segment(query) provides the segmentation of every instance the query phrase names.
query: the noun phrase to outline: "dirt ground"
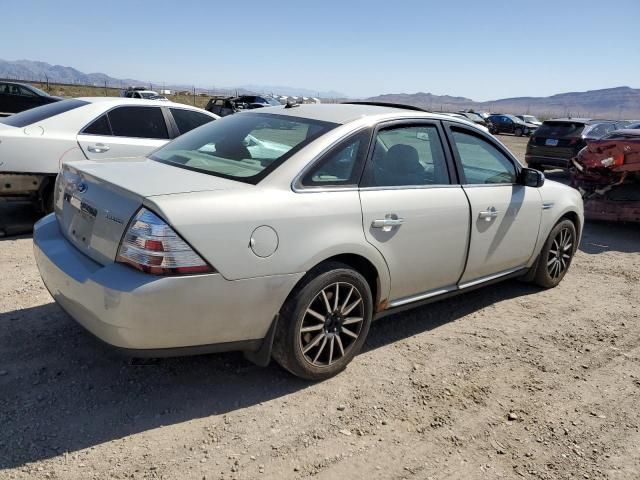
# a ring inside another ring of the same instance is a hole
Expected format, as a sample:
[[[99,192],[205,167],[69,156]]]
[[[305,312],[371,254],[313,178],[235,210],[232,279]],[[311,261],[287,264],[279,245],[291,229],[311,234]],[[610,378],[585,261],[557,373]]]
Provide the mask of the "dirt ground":
[[[30,235],[0,239],[0,479],[21,478],[82,479],[134,478],[201,479],[365,478],[370,479],[492,479],[496,478],[583,479],[640,479],[640,225],[587,224],[581,245],[570,271],[558,288],[544,291],[513,280],[385,319],[373,324],[366,348],[340,376],[315,384],[297,380],[275,365],[259,369],[235,354],[141,361],[123,358],[88,335],[54,304],[42,284],[33,260]],[[500,139],[521,149],[524,140],[505,136]]]

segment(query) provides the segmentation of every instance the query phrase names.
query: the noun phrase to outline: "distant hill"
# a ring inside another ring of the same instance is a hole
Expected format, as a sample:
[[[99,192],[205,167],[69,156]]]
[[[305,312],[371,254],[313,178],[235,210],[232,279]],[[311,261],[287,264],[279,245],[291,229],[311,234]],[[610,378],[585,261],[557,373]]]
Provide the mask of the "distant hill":
[[[532,114],[544,117],[571,116],[581,116],[595,118],[617,118],[636,119],[640,118],[640,90],[624,86],[619,87],[581,92],[563,93],[547,97],[521,97],[501,99],[485,102],[476,102],[468,98],[462,97],[442,96],[420,92],[412,94],[387,94],[369,98],[370,101],[401,103],[418,106],[433,111],[455,111],[463,109],[473,109],[483,111],[517,114]]]
[[[119,79],[103,73],[84,73],[74,68],[60,65],[52,65],[45,62],[26,60],[8,61],[0,59],[0,78],[42,82],[61,83],[91,85],[104,86],[120,88],[134,85],[139,86],[146,86],[150,84],[157,89],[162,85],[169,89],[180,90],[191,90],[194,85],[165,85],[160,82],[154,82],[131,79]],[[342,93],[333,91],[324,92],[315,90],[295,87],[258,85],[245,85],[236,87],[221,87],[218,91],[231,94],[236,92],[241,93],[259,92],[272,93],[280,95],[306,96],[315,97],[319,94],[324,98],[341,98],[346,96]],[[209,91],[208,89],[195,87],[197,91]]]

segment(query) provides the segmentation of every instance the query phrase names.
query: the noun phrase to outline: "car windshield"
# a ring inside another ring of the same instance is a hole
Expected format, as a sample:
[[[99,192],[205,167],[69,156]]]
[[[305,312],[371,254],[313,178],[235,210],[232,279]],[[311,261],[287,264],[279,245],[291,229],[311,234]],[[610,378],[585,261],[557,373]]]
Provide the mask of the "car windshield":
[[[539,120],[534,116],[525,115],[524,117],[523,115],[523,120],[526,122],[536,122]]]
[[[273,98],[268,98],[266,99],[269,104],[273,106],[280,106],[281,104],[279,101]]]
[[[31,86],[29,86],[29,89],[33,91],[35,93],[41,96],[49,96],[49,94],[38,88]]]
[[[142,98],[147,99],[152,99],[159,96],[157,93],[151,92],[139,92]]]
[[[296,152],[314,140],[337,126],[338,124],[284,115],[247,113],[249,112],[226,117],[193,130],[152,153],[151,159],[179,167],[251,183],[256,183]]]
[[[576,122],[556,121],[546,121],[535,132],[536,137],[567,138],[577,137],[580,136],[585,126],[583,123]]]

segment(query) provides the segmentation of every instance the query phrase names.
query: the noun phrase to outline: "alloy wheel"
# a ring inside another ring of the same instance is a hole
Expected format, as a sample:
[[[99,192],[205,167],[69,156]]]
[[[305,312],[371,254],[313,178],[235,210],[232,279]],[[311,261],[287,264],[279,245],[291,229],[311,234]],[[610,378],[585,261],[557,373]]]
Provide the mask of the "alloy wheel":
[[[311,301],[304,313],[299,332],[299,346],[306,361],[316,367],[328,367],[343,358],[353,346],[359,337],[364,322],[365,310],[362,296],[357,287],[347,282],[335,282],[323,288]]]
[[[573,235],[569,228],[564,227],[560,230],[554,239],[551,246],[547,260],[547,270],[551,279],[557,279],[567,270],[571,258],[573,246]]]

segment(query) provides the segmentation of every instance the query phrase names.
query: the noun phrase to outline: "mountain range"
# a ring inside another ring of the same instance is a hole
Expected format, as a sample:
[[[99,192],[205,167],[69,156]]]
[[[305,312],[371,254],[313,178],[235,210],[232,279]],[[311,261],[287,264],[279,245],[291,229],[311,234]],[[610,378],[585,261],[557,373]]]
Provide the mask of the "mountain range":
[[[369,101],[400,103],[417,106],[432,111],[455,111],[469,109],[484,111],[517,114],[530,114],[545,117],[571,116],[575,117],[606,118],[617,118],[635,119],[640,118],[640,90],[623,86],[619,87],[581,92],[563,93],[546,97],[521,97],[500,99],[484,102],[477,102],[465,97],[454,97],[446,95],[436,95],[421,92],[412,94],[387,94],[369,98]]]
[[[409,104],[433,111],[455,111],[465,109],[517,114],[530,114],[546,117],[569,116],[582,116],[596,118],[620,118],[635,119],[640,118],[640,90],[623,86],[619,87],[581,92],[562,93],[546,97],[519,97],[477,102],[469,98],[420,92],[410,94],[404,93],[380,95],[366,99],[372,101]],[[103,73],[84,73],[72,67],[50,64],[45,62],[26,60],[8,61],[0,59],[0,78],[43,82],[79,84],[115,87],[119,88],[134,85],[152,85],[158,89],[161,83],[111,77]],[[249,84],[240,86],[220,88],[219,91],[228,93],[236,91],[240,93],[257,92],[273,93],[283,95],[309,96],[336,99],[347,98],[344,94],[334,91],[318,91],[300,87]],[[163,85],[164,89],[191,90],[191,85]],[[197,91],[209,91],[208,89],[195,87]]]
[[[127,78],[123,79],[112,77],[103,73],[84,73],[72,67],[50,64],[45,62],[26,60],[8,61],[0,59],[0,78],[44,82],[92,85],[122,88],[134,85],[141,86],[151,85],[155,88],[166,88],[176,90],[191,90],[194,85],[176,84],[165,84],[161,82],[154,82],[144,81]],[[320,91],[297,87],[287,86],[252,85],[240,85],[242,86],[221,87],[217,90],[224,92],[236,92],[240,93],[261,92],[283,95],[315,97],[319,95],[323,98],[345,98],[344,94],[334,91]],[[196,87],[196,91],[210,91],[210,89]]]

